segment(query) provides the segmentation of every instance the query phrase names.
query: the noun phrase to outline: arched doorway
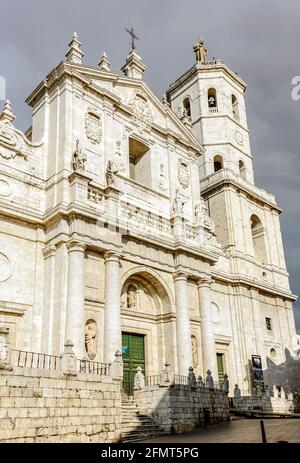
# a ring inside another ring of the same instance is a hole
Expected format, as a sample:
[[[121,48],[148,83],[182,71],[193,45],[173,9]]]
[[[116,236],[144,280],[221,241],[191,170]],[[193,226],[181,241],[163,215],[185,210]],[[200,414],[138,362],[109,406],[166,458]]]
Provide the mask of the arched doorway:
[[[124,278],[121,294],[122,343],[122,351],[124,367],[123,378],[123,389],[127,394],[132,395],[134,378],[137,367],[141,367],[143,372],[147,376],[152,376],[160,374],[166,360],[174,364],[174,354],[175,350],[174,343],[175,321],[172,320],[170,295],[158,275],[143,270],[134,272]]]

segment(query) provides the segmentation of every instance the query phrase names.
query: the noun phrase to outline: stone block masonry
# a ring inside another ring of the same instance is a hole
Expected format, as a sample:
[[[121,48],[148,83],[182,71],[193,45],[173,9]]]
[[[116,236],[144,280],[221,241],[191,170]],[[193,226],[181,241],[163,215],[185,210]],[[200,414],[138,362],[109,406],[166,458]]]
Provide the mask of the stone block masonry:
[[[215,423],[229,420],[229,406],[228,395],[226,392],[216,389],[212,389],[205,387],[181,385],[163,386],[155,385],[157,386],[147,386],[140,390],[135,390],[134,397],[140,409],[140,412],[152,416],[156,424],[167,433],[181,433],[188,432],[207,423]]]
[[[38,369],[15,367],[13,371],[0,370],[0,442],[51,443],[70,442],[118,442],[120,435],[120,419],[121,407],[120,382],[109,376],[103,376],[79,373],[73,376],[62,376],[59,371],[50,371]]]

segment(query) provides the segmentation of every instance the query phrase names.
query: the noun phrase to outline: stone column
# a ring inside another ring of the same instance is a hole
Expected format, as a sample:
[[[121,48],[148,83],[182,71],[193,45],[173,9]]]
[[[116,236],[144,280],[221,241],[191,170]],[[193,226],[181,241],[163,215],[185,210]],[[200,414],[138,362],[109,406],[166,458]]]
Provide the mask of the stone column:
[[[78,359],[83,359],[85,355],[85,315],[84,292],[84,264],[85,246],[83,243],[76,241],[71,241],[67,243],[68,253],[68,284],[67,301],[66,324],[66,332],[65,336],[66,340],[70,340],[74,345],[74,350],[75,354]]]
[[[218,377],[216,355],[213,321],[212,320],[211,304],[210,289],[211,280],[209,278],[205,278],[198,281],[198,293],[200,310],[201,318],[201,338],[202,346],[203,368],[203,374],[206,375],[207,371],[210,370],[212,374],[214,381],[218,381]]]
[[[192,352],[191,333],[187,286],[187,275],[182,273],[178,273],[173,275],[175,287],[176,313],[177,350],[178,360],[178,374],[188,376],[189,369],[193,364]]]
[[[122,350],[121,327],[120,298],[120,257],[117,253],[109,251],[105,256],[105,303],[104,326],[104,362],[110,363],[114,361],[116,352]]]

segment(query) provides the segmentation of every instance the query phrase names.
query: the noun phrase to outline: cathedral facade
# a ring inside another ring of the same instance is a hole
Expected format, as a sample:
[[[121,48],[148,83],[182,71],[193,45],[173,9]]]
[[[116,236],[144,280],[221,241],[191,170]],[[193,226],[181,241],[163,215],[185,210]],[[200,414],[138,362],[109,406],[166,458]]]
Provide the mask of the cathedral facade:
[[[221,381],[227,372],[232,390],[236,382],[245,395],[258,383],[272,385],[271,367],[284,364],[287,352],[292,352],[297,345],[292,303],[296,299],[289,287],[279,221],[280,210],[273,195],[255,186],[244,96],[247,85],[220,60],[209,62],[202,39],[194,45],[195,64],[169,87],[163,99],[158,100],[142,77],[146,67],[133,48],[120,73],[112,71],[105,53],[97,66],[85,66],[78,36],[74,33],[65,59],[38,85],[26,101],[32,108],[32,125],[25,134],[15,128],[12,108],[7,100],[0,116],[0,324],[8,329],[9,342],[14,349],[60,355],[67,340],[72,340],[76,357],[94,362],[112,362],[117,351],[122,351],[124,367],[124,390],[131,393],[135,371],[139,365],[147,376],[159,374],[167,361],[177,374],[187,376],[189,367],[204,378],[208,369],[216,381]]]

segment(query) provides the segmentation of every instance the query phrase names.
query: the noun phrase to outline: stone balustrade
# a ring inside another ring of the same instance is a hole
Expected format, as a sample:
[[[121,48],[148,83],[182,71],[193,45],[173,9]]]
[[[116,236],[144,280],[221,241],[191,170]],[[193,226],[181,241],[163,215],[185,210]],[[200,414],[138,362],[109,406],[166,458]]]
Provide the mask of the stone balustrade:
[[[256,186],[235,173],[230,169],[224,168],[215,172],[208,176],[203,180],[201,180],[201,191],[204,192],[209,188],[213,187],[220,183],[222,183],[226,180],[234,182],[240,187],[242,187],[247,191],[264,200],[273,205],[277,205],[276,204],[275,196]]]

